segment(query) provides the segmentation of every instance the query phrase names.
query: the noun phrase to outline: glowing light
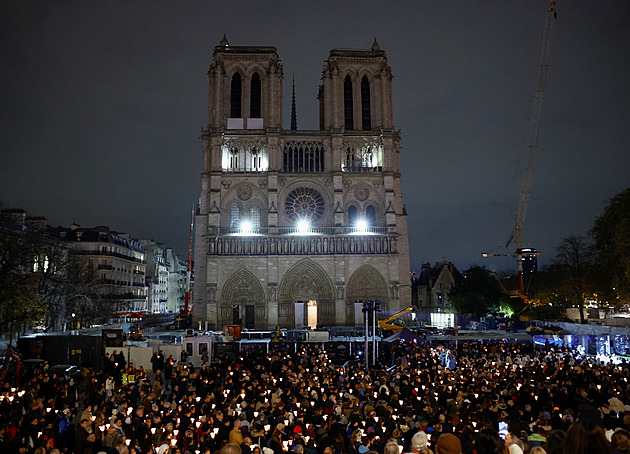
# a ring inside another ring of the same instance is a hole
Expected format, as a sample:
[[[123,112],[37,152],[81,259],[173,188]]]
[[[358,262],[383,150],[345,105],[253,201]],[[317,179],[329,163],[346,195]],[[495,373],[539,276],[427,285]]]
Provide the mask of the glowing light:
[[[310,223],[306,220],[302,219],[297,222],[298,233],[303,234],[305,234],[309,232],[310,227]]]
[[[368,224],[366,220],[364,219],[358,219],[355,225],[355,227],[358,233],[363,233],[367,232],[368,226]]]

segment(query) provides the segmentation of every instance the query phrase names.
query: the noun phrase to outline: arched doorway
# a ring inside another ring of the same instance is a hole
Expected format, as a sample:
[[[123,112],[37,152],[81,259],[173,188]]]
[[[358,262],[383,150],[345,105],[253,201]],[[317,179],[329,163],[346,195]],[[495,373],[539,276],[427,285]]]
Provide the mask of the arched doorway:
[[[223,285],[219,302],[218,325],[220,327],[226,325],[237,324],[248,329],[266,329],[267,321],[267,307],[265,301],[265,296],[263,288],[258,278],[247,269],[242,268],[236,271],[227,279]]]
[[[388,292],[386,282],[380,273],[373,267],[369,265],[363,265],[353,273],[348,281],[346,292],[346,325],[357,325],[355,306],[355,301],[380,300],[382,309],[387,309],[388,303]]]
[[[280,326],[293,328],[311,325],[315,319],[317,325],[335,325],[334,291],[332,282],[323,268],[311,260],[305,259],[297,263],[285,273],[279,287],[278,310],[278,322]]]

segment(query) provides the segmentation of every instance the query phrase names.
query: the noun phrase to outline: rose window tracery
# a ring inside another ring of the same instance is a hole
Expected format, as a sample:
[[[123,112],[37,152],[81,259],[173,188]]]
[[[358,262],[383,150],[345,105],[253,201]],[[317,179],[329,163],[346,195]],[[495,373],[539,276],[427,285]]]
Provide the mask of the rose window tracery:
[[[293,221],[300,219],[304,219],[314,223],[320,221],[324,214],[325,208],[324,200],[321,194],[317,191],[311,188],[305,187],[301,187],[293,190],[287,197],[285,201],[285,212],[289,219]]]

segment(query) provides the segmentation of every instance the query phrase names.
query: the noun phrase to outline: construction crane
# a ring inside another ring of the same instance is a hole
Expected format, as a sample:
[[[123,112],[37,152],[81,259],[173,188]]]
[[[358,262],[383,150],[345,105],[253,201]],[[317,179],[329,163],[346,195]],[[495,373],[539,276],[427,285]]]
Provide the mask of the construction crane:
[[[191,314],[190,288],[190,284],[192,269],[192,247],[193,237],[194,221],[195,209],[194,204],[191,211],[190,229],[189,234],[188,258],[187,260],[187,277],[186,284],[185,301],[185,305],[182,313],[187,315]]]
[[[404,321],[401,325],[397,320],[402,318],[402,316],[415,309],[411,306],[409,306],[399,311],[398,311],[384,319],[378,321],[378,326],[383,330],[387,331],[391,331],[395,334],[404,328]]]
[[[505,246],[506,248],[513,242],[516,247],[515,254],[501,254],[483,253],[483,257],[502,255],[510,255],[517,257],[517,289],[518,295],[528,306],[532,302],[526,297],[523,282],[523,262],[538,257],[539,253],[536,249],[524,247],[524,226],[529,202],[540,127],[540,122],[545,91],[554,23],[557,17],[555,6],[555,0],[551,0],[546,17],[541,50],[537,83],[534,95],[528,138],[528,148],[521,188],[518,212],[514,217],[516,222],[513,230]]]

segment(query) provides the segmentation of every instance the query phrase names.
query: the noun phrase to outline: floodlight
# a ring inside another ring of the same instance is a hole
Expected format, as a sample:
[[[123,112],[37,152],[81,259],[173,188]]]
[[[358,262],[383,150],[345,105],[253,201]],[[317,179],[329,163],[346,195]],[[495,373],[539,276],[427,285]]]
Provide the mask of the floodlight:
[[[298,232],[303,234],[308,233],[310,226],[309,222],[307,220],[303,219],[302,219],[300,220],[299,220],[297,225],[298,229]]]
[[[368,224],[366,220],[364,219],[358,219],[355,225],[357,232],[363,233],[367,232]]]
[[[250,221],[246,220],[245,220],[240,223],[240,227],[241,233],[243,233],[247,234],[252,232],[252,224]]]

